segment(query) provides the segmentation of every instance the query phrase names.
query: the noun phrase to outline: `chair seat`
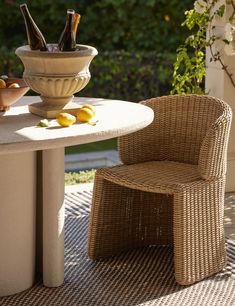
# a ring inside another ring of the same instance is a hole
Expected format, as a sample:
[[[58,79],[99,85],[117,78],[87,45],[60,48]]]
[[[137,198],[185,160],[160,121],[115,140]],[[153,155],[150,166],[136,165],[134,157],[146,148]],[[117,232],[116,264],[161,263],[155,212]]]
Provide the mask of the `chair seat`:
[[[103,169],[98,170],[104,179],[111,181],[122,186],[129,187],[127,188],[137,189],[149,192],[158,192],[163,193],[172,194],[178,190],[181,190],[194,182],[203,181],[199,174],[198,165],[195,165],[177,162],[169,161],[151,161],[136,164],[126,165],[119,165],[111,168]]]

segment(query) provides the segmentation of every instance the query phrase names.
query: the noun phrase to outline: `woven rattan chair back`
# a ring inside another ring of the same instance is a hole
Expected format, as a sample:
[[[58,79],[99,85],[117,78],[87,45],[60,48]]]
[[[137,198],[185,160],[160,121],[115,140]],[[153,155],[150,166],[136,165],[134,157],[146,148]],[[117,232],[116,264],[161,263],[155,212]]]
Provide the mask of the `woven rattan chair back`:
[[[190,95],[177,95],[173,96],[167,96],[150,99],[140,102],[154,109],[155,119],[148,127],[134,133],[120,137],[118,142],[120,158],[124,164],[132,164],[146,161],[161,160],[168,160],[188,163],[193,164],[198,164],[199,155],[202,142],[211,125],[223,114],[224,108],[224,104],[214,98],[208,96]]]

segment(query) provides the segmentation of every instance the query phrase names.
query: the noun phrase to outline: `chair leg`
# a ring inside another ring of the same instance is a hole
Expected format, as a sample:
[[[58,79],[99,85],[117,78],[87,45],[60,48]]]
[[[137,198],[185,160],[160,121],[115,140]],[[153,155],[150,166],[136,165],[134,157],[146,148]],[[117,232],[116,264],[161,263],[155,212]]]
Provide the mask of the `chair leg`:
[[[149,245],[165,244],[173,244],[173,195],[151,193],[124,187],[104,179],[98,170],[96,175],[93,193],[93,199],[89,230],[88,247],[88,255],[93,259],[97,259],[111,256],[126,250]]]
[[[128,202],[125,208],[120,204],[123,195],[121,187],[106,180],[97,171],[95,178],[93,193],[92,206],[89,226],[88,241],[88,253],[89,257],[95,260],[111,256],[126,248],[128,243],[127,244],[126,236],[128,229],[128,219],[125,214],[125,210],[128,210]]]
[[[174,195],[174,216],[173,220],[174,244],[174,253],[175,275],[176,280],[179,284],[186,285],[194,283],[219,271],[226,265],[226,255],[223,223],[224,205],[224,189],[225,183],[224,179],[211,182],[206,182],[192,185],[190,188],[178,193]]]

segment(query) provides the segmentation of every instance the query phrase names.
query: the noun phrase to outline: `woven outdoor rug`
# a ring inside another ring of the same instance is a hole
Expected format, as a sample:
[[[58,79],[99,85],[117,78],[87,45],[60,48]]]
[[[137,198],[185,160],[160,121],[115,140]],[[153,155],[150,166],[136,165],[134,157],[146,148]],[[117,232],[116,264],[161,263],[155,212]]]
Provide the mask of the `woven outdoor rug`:
[[[65,195],[66,209],[65,236],[65,282],[60,288],[45,288],[41,282],[36,283],[32,288],[16,295],[0,298],[0,305],[23,305],[44,306],[48,305],[89,306],[140,306],[171,305],[182,306],[221,306],[235,306],[235,241],[227,240],[228,263],[226,268],[216,275],[191,286],[179,286],[174,279],[174,273],[172,249],[168,247],[151,247],[134,250],[101,262],[95,262],[89,259],[86,254],[87,233],[88,221],[92,192],[91,190],[70,192]]]

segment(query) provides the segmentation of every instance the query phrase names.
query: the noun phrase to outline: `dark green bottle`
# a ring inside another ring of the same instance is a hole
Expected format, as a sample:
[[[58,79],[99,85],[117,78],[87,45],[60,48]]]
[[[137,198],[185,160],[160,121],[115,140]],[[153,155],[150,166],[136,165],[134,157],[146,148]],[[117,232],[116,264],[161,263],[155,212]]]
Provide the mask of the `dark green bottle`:
[[[23,15],[26,29],[27,35],[28,43],[31,49],[34,50],[47,51],[47,47],[46,42],[41,32],[34,21],[30,14],[28,9],[27,4],[21,4],[20,7],[21,11]]]
[[[67,18],[65,26],[63,31],[61,35],[58,43],[58,47],[60,51],[75,51],[76,49],[76,43],[73,31],[73,22],[75,10],[69,9],[67,11]]]

